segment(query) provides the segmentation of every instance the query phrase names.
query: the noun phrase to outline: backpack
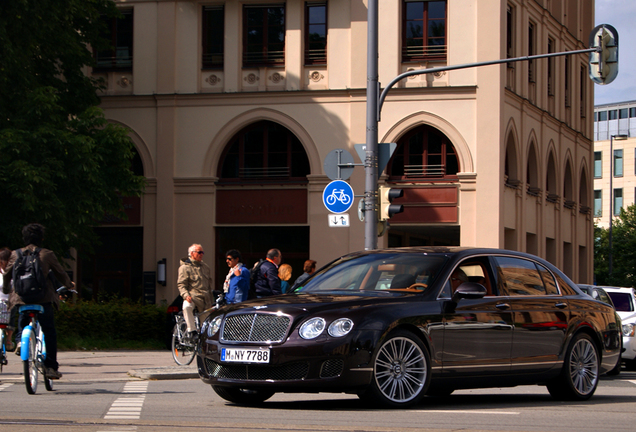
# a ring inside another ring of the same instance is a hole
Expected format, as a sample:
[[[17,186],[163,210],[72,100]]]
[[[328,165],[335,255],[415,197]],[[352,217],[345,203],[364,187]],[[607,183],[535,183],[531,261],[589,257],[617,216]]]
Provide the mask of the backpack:
[[[258,279],[258,274],[260,273],[260,269],[262,265],[265,260],[261,259],[255,264],[250,272],[250,286],[248,294],[248,300],[257,298],[256,293],[256,283]]]
[[[34,252],[27,251],[23,252],[20,248],[16,250],[17,258],[14,264],[12,276],[13,286],[15,292],[25,304],[36,304],[44,300],[46,289],[46,279],[42,269],[42,265],[39,256],[40,248],[37,248]]]

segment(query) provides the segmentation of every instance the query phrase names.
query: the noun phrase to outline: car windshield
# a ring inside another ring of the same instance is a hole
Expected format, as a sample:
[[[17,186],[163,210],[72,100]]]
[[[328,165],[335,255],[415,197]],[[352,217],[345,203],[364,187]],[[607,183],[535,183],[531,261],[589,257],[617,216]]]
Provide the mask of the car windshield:
[[[634,311],[634,305],[632,300],[632,296],[628,293],[614,292],[608,292],[608,294],[612,300],[615,307],[616,311],[629,312]]]
[[[321,270],[309,280],[305,286],[297,288],[296,292],[305,292],[317,293],[337,291],[342,294],[357,294],[361,292],[396,290],[418,292],[423,291],[435,280],[447,257],[442,255],[430,255],[422,253],[381,253],[346,257],[335,261]]]

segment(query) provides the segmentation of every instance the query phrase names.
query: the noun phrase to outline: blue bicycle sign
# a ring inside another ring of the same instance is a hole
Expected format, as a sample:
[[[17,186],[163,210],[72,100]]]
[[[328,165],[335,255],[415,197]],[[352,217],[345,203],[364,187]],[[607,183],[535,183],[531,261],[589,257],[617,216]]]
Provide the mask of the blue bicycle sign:
[[[333,213],[343,213],[349,210],[353,202],[354,193],[352,188],[347,182],[340,180],[335,180],[328,184],[323,191],[323,203],[328,210]]]

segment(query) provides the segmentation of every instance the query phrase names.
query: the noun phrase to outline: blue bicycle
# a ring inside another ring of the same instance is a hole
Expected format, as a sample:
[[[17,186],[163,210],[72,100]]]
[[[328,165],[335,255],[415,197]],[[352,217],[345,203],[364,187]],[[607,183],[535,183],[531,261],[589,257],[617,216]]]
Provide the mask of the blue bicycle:
[[[44,338],[44,334],[38,320],[38,314],[44,312],[43,306],[39,305],[25,305],[19,307],[20,314],[27,314],[30,318],[30,323],[22,330],[20,355],[23,362],[25,383],[28,394],[35,394],[37,389],[38,379],[38,374],[42,373],[46,390],[53,391],[52,380],[46,376],[46,368],[43,363],[46,358],[46,348]]]

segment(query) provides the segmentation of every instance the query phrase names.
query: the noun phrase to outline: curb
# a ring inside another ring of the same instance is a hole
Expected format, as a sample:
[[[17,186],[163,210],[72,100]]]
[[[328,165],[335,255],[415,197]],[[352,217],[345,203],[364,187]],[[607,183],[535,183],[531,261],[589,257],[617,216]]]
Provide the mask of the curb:
[[[163,380],[186,379],[199,378],[198,371],[196,365],[188,365],[190,366],[172,367],[158,367],[152,368],[134,369],[127,372],[129,376],[147,380]]]

